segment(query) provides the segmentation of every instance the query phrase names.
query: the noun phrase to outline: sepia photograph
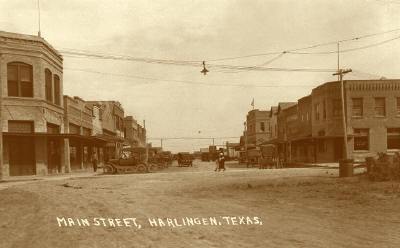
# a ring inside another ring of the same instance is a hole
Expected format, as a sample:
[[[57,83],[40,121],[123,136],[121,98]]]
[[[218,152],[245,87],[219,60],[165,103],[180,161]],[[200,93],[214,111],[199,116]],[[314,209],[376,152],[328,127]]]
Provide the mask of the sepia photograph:
[[[0,248],[218,248],[222,247],[321,248],[400,248],[400,0],[66,0],[0,0]]]

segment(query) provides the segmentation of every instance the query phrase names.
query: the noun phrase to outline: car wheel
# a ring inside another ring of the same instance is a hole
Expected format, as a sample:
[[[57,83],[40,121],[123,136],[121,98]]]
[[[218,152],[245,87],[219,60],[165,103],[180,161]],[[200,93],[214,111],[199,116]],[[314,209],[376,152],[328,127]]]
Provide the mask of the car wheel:
[[[139,164],[136,169],[137,172],[140,173],[146,173],[147,171],[147,167],[143,164]]]
[[[103,173],[106,174],[114,174],[115,172],[115,170],[113,166],[109,164],[105,164],[103,167]]]

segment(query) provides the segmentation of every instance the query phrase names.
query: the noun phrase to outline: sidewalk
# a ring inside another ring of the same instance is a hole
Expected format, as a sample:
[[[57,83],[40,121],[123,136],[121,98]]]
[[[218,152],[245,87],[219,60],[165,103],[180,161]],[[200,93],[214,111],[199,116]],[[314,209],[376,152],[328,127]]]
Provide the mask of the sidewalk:
[[[0,190],[7,188],[11,186],[24,184],[33,182],[38,181],[50,181],[70,179],[74,178],[87,177],[91,177],[99,175],[103,174],[102,173],[102,171],[92,172],[94,171],[83,171],[81,172],[77,172],[67,173],[57,174],[38,176],[39,175],[25,176],[14,176],[3,178],[0,182]]]

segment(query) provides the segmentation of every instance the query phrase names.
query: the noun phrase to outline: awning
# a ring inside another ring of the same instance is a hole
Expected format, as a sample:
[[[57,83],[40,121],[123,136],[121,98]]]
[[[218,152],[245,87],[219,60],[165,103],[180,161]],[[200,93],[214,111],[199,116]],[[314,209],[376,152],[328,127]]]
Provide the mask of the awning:
[[[124,139],[120,137],[107,135],[103,134],[99,134],[92,137],[95,137],[100,140],[102,140],[106,142],[113,142],[111,143],[118,142],[122,142],[120,143],[124,142]]]
[[[274,140],[270,140],[262,143],[260,145],[275,144],[283,144],[287,141],[285,141],[278,139],[272,139]]]
[[[107,142],[101,139],[100,139],[96,136],[86,136],[77,134],[63,133],[47,133],[41,132],[27,133],[7,132],[3,132],[3,136],[8,137],[43,137],[58,138],[62,139],[66,138],[70,139],[74,139],[82,141],[98,143],[105,143]]]

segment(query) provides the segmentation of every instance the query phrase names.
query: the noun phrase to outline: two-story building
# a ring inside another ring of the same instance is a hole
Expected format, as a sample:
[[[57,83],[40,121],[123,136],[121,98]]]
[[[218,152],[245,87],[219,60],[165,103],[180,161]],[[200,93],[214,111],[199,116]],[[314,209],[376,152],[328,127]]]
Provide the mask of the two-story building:
[[[357,160],[361,160],[368,156],[373,156],[380,152],[391,152],[400,151],[400,80],[391,80],[384,79],[380,80],[348,80],[344,81],[345,104],[345,114],[348,138],[348,156]],[[313,136],[320,137],[327,137],[317,145],[322,149],[318,149],[317,156],[317,161],[335,161],[339,158],[343,157],[344,147],[340,82],[329,82],[320,86],[313,90]]]
[[[101,131],[97,130],[95,134],[97,138],[102,139],[106,142],[103,152],[104,161],[111,159],[119,158],[121,150],[123,146],[124,138],[124,110],[121,104],[117,101],[86,101],[86,105],[95,112],[97,111],[99,115],[98,121],[94,118],[95,123],[101,122]]]
[[[125,139],[131,147],[138,147],[142,145],[142,143],[139,137],[139,126],[136,120],[131,116],[126,116],[124,119],[124,125]]]
[[[245,153],[247,157],[248,162],[252,163],[256,163],[260,156],[260,145],[265,142],[270,140],[271,135],[270,130],[270,112],[263,110],[254,109],[249,111],[246,118],[245,145],[246,150]]]
[[[3,176],[28,175],[58,173],[64,172],[66,164],[65,143],[63,135],[64,130],[63,85],[63,57],[42,37],[4,32],[0,31],[0,82],[2,102],[1,117],[3,136],[3,168],[1,168]]]
[[[95,129],[99,124],[101,130],[101,124],[96,123],[96,105],[92,108],[89,107],[84,100],[76,96],[74,97],[64,96],[64,110],[65,114],[64,123],[65,131],[68,144],[69,162],[69,167],[71,171],[83,170],[91,168],[91,161],[95,155],[98,162],[102,163],[104,142],[102,139],[96,138],[95,134],[97,134],[99,128]]]

